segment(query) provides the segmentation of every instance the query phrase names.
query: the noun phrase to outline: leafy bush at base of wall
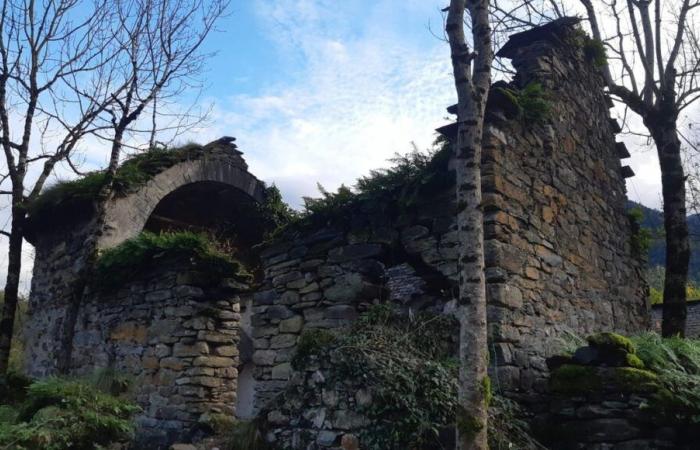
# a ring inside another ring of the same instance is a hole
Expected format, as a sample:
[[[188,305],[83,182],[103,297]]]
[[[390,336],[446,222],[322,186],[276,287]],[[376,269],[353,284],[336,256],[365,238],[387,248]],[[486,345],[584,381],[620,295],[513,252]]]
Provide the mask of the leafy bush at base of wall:
[[[347,329],[340,332],[331,332],[324,330],[308,330],[302,334],[292,364],[298,370],[304,371],[308,367],[333,367],[325,374],[327,385],[345,385],[352,391],[354,385],[370,393],[371,401],[364,405],[357,405],[357,411],[368,418],[368,425],[359,432],[361,448],[371,450],[408,449],[438,449],[453,440],[457,407],[457,380],[458,364],[455,358],[459,323],[451,316],[424,314],[410,317],[396,313],[389,304],[379,304],[372,307]],[[492,449],[512,448],[507,443],[519,444],[521,449],[539,448],[524,443],[529,441],[522,422],[513,421],[507,429],[497,431]],[[297,408],[314,395],[301,387],[293,387],[278,399],[283,408]],[[502,423],[514,417],[515,405],[499,398],[492,403],[491,413],[494,423]],[[291,417],[300,416],[302,410],[284,411]],[[516,429],[520,431],[516,436],[510,432]]]
[[[140,409],[128,401],[106,394],[90,384],[81,381],[56,378],[49,378],[31,384],[26,389],[26,396],[22,403],[13,407],[6,405],[0,407],[0,447],[16,450],[84,450],[100,448],[99,446],[130,439],[133,432],[132,416]]]
[[[204,234],[184,231],[156,234],[149,232],[143,232],[136,237],[128,240],[117,246],[102,252],[97,262],[94,280],[96,286],[103,288],[117,288],[153,264],[157,260],[167,257],[181,257],[190,258],[197,270],[203,273],[213,281],[228,278],[248,279],[249,275],[245,271],[242,264],[217,249],[215,242]]]

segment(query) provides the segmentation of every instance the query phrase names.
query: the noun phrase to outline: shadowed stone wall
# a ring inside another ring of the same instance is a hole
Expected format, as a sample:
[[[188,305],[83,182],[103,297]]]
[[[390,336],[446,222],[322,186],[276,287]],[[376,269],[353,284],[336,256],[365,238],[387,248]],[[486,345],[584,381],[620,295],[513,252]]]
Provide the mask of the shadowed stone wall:
[[[225,282],[212,285],[203,274],[196,272],[188,261],[165,261],[115,291],[91,291],[88,295],[89,300],[81,305],[73,342],[73,355],[70,374],[89,375],[106,368],[131,378],[134,398],[144,411],[137,419],[139,441],[148,448],[158,448],[178,439],[187,439],[195,431],[200,421],[213,414],[235,415],[240,328],[240,290],[228,286]]]

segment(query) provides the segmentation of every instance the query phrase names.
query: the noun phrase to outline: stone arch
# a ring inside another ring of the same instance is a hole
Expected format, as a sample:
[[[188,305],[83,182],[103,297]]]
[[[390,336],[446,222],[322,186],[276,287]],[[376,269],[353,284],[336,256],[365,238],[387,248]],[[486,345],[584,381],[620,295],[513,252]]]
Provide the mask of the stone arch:
[[[122,285],[104,289],[100,286],[85,285],[79,274],[92,260],[85,242],[95,239],[98,251],[112,248],[146,230],[182,229],[209,230],[223,222],[227,227],[226,239],[242,230],[251,230],[241,238],[231,239],[236,251],[248,251],[264,231],[264,218],[257,205],[265,200],[265,185],[252,174],[230,137],[202,146],[192,146],[173,154],[177,160],[163,158],[161,171],[151,171],[147,182],[110,199],[104,205],[104,220],[97,218],[98,208],[93,198],[80,198],[66,203],[61,220],[38,224],[42,232],[32,234],[37,255],[30,299],[30,318],[25,329],[27,347],[25,369],[31,376],[46,376],[61,372],[77,375],[108,367],[141,377],[136,396],[143,410],[137,421],[139,438],[155,439],[159,445],[168,443],[183,433],[195,432],[202,414],[235,412],[238,393],[238,372],[250,359],[250,304],[249,281],[244,277],[210,278],[188,259],[166,257],[136,274]],[[248,384],[243,386],[249,410],[252,387]],[[236,258],[245,265],[250,253]],[[83,293],[77,303],[73,295],[78,289]],[[180,226],[163,226],[170,219]]]
[[[254,202],[262,202],[264,195],[264,184],[251,174],[235,149],[231,148],[228,152],[220,151],[204,154],[198,159],[184,161],[164,170],[155,176],[145,185],[129,195],[110,200],[106,207],[104,228],[98,242],[98,249],[110,248],[140,233],[159,204],[170,195],[189,186],[199,184],[217,185],[234,189]]]

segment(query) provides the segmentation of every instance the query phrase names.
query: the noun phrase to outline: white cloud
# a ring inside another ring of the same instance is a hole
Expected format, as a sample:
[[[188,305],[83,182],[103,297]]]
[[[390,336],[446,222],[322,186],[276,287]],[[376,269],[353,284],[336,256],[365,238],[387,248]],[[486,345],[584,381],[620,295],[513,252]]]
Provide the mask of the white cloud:
[[[301,195],[316,195],[316,181],[333,190],[342,183],[353,184],[355,179],[374,168],[382,167],[395,152],[409,152],[411,140],[421,148],[428,148],[434,137],[434,129],[444,123],[445,109],[454,98],[448,47],[432,37],[426,27],[428,16],[415,31],[389,25],[383,12],[396,2],[378,2],[363,12],[362,20],[355,20],[350,28],[348,14],[353,7],[329,1],[299,1],[294,3],[278,1],[259,3],[261,26],[270,31],[270,38],[279,44],[284,59],[302,58],[302,68],[283,83],[268,87],[261,96],[237,96],[218,103],[212,119],[214,126],[206,130],[211,138],[227,133],[235,135],[254,173],[267,181],[278,183],[288,202],[298,207]],[[405,39],[401,33],[421,33],[426,36],[419,45],[415,39]],[[437,7],[424,7],[421,11],[439,16]]]

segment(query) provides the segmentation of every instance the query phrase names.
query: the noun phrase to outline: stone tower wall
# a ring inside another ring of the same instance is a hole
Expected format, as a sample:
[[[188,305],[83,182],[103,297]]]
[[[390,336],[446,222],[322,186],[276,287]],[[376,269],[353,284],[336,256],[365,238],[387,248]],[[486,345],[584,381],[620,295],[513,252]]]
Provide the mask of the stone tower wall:
[[[544,87],[550,107],[546,120],[536,123],[523,120],[491,121],[486,132],[483,170],[487,271],[492,345],[496,355],[497,381],[522,392],[542,391],[546,375],[544,359],[552,350],[546,347],[568,331],[583,336],[598,331],[636,332],[649,328],[649,308],[641,261],[632,253],[630,224],[625,211],[626,197],[625,183],[615,141],[616,123],[610,118],[601,77],[580,46],[581,36],[574,28],[565,27],[556,34],[524,44],[511,51],[513,66],[518,70],[513,84],[521,89],[534,81]]]

